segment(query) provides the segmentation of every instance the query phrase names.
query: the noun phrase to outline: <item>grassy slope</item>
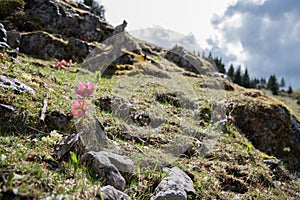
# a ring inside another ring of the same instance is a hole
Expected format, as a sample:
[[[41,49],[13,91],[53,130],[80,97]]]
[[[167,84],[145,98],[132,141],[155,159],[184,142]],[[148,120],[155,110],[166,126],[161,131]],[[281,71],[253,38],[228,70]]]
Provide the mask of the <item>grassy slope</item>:
[[[49,103],[48,111],[56,108],[68,113],[71,108],[71,102],[73,94],[74,83],[79,80],[95,80],[95,75],[87,73],[76,73],[79,68],[73,67],[57,70],[54,66],[54,62],[41,61],[26,57],[20,57],[19,62],[1,61],[0,66],[0,74],[17,78],[35,89],[37,93],[35,97],[25,94],[17,94],[0,88],[0,103],[9,104],[21,110],[24,115],[17,116],[11,124],[15,128],[10,131],[0,133],[0,188],[3,193],[14,189],[20,193],[37,195],[42,199],[48,196],[54,197],[58,195],[64,196],[68,199],[92,199],[99,190],[101,182],[90,176],[84,166],[79,165],[76,159],[65,162],[59,162],[55,160],[55,145],[43,138],[48,137],[51,130],[43,129],[37,123],[42,105],[42,100],[47,99]],[[178,166],[185,170],[193,178],[196,191],[196,199],[231,199],[237,195],[244,199],[299,199],[299,181],[292,178],[282,165],[274,171],[270,170],[261,160],[267,156],[255,149],[247,139],[241,135],[235,127],[228,123],[223,129],[218,142],[213,150],[207,156],[201,156],[190,154],[180,158],[169,166]],[[155,154],[159,152],[158,148],[176,131],[176,122],[181,116],[176,117],[179,108],[167,105],[163,105],[166,110],[165,139],[154,136],[152,145],[146,145],[123,139],[118,132],[122,123],[108,112],[97,110],[97,115],[104,123],[109,133],[114,136],[114,142],[119,146],[129,155],[133,155],[141,150],[148,154]],[[147,169],[136,164],[134,176],[126,191],[133,199],[148,199],[155,187],[165,175],[160,169],[155,167]],[[110,79],[102,78],[99,82],[96,96],[107,96],[112,95],[112,88],[117,82],[115,78]],[[151,104],[151,92],[153,88],[138,91],[135,98],[139,100],[141,107]],[[205,104],[205,94],[199,100],[203,108],[210,106]],[[276,181],[272,181],[272,176],[276,176]],[[206,125],[198,132],[205,130]],[[125,149],[129,145],[132,149]],[[233,95],[229,98],[237,98]]]

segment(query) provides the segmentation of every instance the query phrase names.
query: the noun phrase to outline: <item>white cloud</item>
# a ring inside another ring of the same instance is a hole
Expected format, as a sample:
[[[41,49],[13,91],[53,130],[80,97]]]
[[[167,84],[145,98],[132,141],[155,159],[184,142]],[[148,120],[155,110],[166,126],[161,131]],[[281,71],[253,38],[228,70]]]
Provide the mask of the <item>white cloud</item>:
[[[236,4],[229,7],[223,15],[212,18],[212,23],[215,29],[215,34],[208,40],[212,52],[217,52],[218,56],[222,56],[225,61],[234,63],[238,63],[248,67],[249,71],[255,76],[265,76],[267,79],[269,75],[274,73],[279,76],[284,76],[287,82],[292,84],[295,87],[300,87],[300,82],[296,80],[300,79],[300,67],[299,69],[300,57],[300,2],[292,0],[287,0],[283,1],[279,0],[260,1],[256,0],[239,0]]]

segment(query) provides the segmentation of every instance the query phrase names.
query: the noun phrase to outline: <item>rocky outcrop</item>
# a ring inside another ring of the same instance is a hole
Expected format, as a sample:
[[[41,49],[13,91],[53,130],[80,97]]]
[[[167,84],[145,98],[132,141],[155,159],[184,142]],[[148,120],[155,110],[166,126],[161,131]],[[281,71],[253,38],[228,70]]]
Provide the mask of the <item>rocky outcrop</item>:
[[[77,60],[83,58],[87,56],[89,52],[89,44],[86,42],[73,37],[69,38],[68,41],[61,39],[63,38],[58,38],[53,35],[46,32],[40,31],[36,31],[38,32],[34,32],[22,33],[20,35],[19,41],[20,47],[20,51],[27,54],[37,55],[43,58],[47,59],[51,58],[64,59],[70,59]],[[15,44],[17,42],[12,42]]]
[[[203,59],[194,55],[186,50],[181,46],[175,45],[172,49],[167,52],[165,57],[170,61],[176,64],[181,67],[185,68],[189,71],[193,72],[197,74],[209,74],[216,71],[213,66]],[[205,65],[204,63],[205,61]]]
[[[86,10],[82,10],[76,2],[41,0],[26,0],[23,17],[16,21],[12,21],[6,20],[5,22],[9,28],[8,30],[7,39],[8,44],[13,48],[19,47],[21,52],[39,57],[45,59],[51,58],[64,59],[72,59],[78,61],[82,61],[95,46],[92,42],[100,42],[111,36],[114,30],[113,27],[99,17]]]
[[[155,190],[154,194],[151,198],[151,200],[187,200],[189,194],[190,195],[194,195],[195,191],[194,187],[193,186],[193,182],[189,176],[187,174],[177,167],[175,167],[171,169],[165,169],[169,174],[169,176],[163,179]]]
[[[300,166],[300,123],[291,113],[284,104],[270,97],[263,96],[259,96],[250,101],[249,100],[235,105],[231,113],[234,123],[246,136],[253,144],[258,149],[270,155],[272,155],[284,161],[290,170],[297,170]]]
[[[77,3],[73,2],[63,1],[39,0],[25,0],[26,5],[24,11],[25,13],[24,18],[27,19],[25,23],[34,23],[36,27],[31,26],[31,30],[27,30],[28,31],[33,31],[42,30],[48,32],[52,34],[57,34],[61,35],[66,38],[73,37],[84,40],[90,42],[94,41],[99,42],[110,36],[113,31],[113,27],[104,21],[100,19],[100,17],[93,14],[87,11],[80,9]],[[25,31],[26,31],[27,27],[24,27]]]

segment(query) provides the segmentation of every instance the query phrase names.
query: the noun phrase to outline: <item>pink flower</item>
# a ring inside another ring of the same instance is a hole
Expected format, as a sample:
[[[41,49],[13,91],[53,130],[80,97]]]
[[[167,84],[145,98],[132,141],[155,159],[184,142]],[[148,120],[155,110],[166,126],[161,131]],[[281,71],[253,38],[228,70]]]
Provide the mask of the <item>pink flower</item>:
[[[73,64],[72,60],[70,59],[68,63],[69,66],[72,66]]]
[[[59,61],[57,61],[55,66],[58,68],[61,68],[62,66],[61,62]]]
[[[92,93],[93,95],[94,89],[94,84],[91,82],[85,83],[87,82],[80,82],[77,87],[79,88],[77,89],[75,89],[75,93],[83,97],[87,97],[91,95]]]
[[[86,104],[85,101],[81,100],[83,99],[79,99],[72,102],[72,110],[71,112],[74,117],[80,117],[84,116],[84,115],[87,110]]]
[[[62,66],[66,66],[67,64],[68,63],[64,60],[63,60],[60,62]]]

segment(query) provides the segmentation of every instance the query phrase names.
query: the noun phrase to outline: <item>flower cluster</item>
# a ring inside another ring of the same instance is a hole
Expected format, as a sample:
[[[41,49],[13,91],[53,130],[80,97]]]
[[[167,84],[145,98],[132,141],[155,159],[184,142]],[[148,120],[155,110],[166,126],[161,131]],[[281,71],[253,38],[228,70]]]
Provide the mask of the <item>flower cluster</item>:
[[[93,94],[94,90],[94,84],[91,82],[81,82],[77,85],[77,89],[74,90],[74,91],[78,96],[79,94],[79,99],[73,101],[72,104],[72,110],[71,112],[73,116],[79,118],[85,115],[85,114],[87,110],[86,100],[85,99]]]
[[[54,130],[52,131],[51,131],[49,136],[43,137],[42,136],[42,141],[49,145],[53,145],[56,144],[62,140],[62,135],[60,134],[55,130]]]
[[[70,58],[69,62],[64,61],[66,60],[57,61],[55,66],[57,67],[55,68],[59,68],[58,69],[63,67],[72,66],[73,64],[73,62]]]

